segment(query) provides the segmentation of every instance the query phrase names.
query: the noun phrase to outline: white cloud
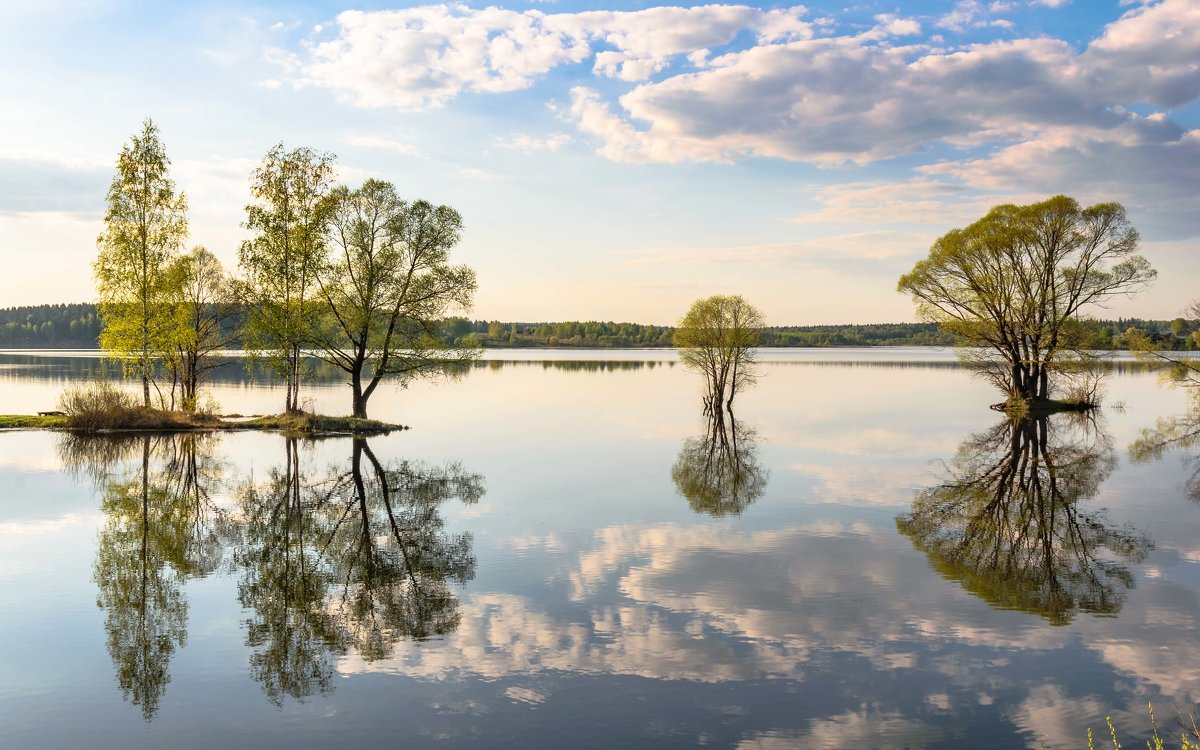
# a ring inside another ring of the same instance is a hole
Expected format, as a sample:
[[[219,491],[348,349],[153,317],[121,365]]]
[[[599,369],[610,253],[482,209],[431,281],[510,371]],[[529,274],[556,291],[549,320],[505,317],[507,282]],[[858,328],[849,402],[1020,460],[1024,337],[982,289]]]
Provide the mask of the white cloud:
[[[347,144],[366,148],[391,151],[413,157],[424,157],[423,151],[411,143],[381,136],[351,136],[345,139]]]
[[[573,137],[566,133],[555,133],[542,137],[538,137],[525,134],[517,134],[505,139],[498,139],[497,144],[503,148],[529,153],[541,151],[557,151],[571,142]]]
[[[914,35],[921,33],[921,27],[919,22],[913,19],[909,19],[901,18],[893,14],[882,14],[875,17],[879,29],[888,35],[899,36]]]
[[[761,268],[816,267],[827,268],[852,265],[873,264],[877,261],[894,258],[907,258],[924,253],[932,239],[926,233],[888,230],[873,230],[820,237],[808,237],[797,241],[754,245],[659,247],[643,249],[629,264],[637,266],[665,264],[669,266],[708,264],[737,266],[749,264]]]
[[[985,15],[986,11],[978,0],[959,0],[951,11],[938,19],[936,26],[954,31],[961,32],[965,30]]]
[[[907,748],[924,746],[943,738],[945,732],[939,728],[906,718],[896,712],[872,712],[865,709],[847,712],[825,719],[813,720],[805,733],[770,731],[752,734],[738,742],[737,750],[777,750],[811,748],[821,750],[852,747],[867,747],[879,750],[902,750]]]
[[[565,62],[580,62],[590,51],[584,41],[570,39],[540,23],[544,14],[534,11],[520,13],[492,7],[481,10],[441,5],[380,12],[345,11],[338,16],[338,37],[310,47],[308,60],[302,64],[303,81],[335,89],[359,106],[414,108],[438,106],[465,91],[502,92],[528,87],[534,78]]]
[[[765,42],[811,37],[811,27],[800,19],[803,7],[765,11],[738,5],[712,5],[686,8],[661,6],[633,12],[605,11],[548,14],[535,10],[520,12],[493,7],[475,9],[456,4],[373,12],[347,11],[337,16],[338,37],[310,45],[306,59],[278,60],[300,69],[300,82],[333,88],[357,105],[371,107],[390,106],[411,109],[441,105],[464,92],[498,93],[525,88],[557,66],[594,58],[593,70],[597,75],[638,82],[664,69],[674,57],[730,43],[740,31],[752,31]]]
[[[441,106],[463,93],[501,93],[529,87],[557,67],[590,62],[591,76],[633,84],[614,99],[607,92],[614,84],[592,85],[585,78],[570,89],[569,107],[558,111],[609,160],[636,163],[729,162],[758,156],[827,166],[871,163],[941,147],[976,150],[970,159],[945,158],[913,183],[927,191],[925,200],[892,196],[886,203],[933,213],[952,190],[1006,195],[1084,192],[1108,198],[1132,196],[1139,180],[1178,205],[1189,206],[1197,140],[1165,113],[1140,118],[1127,111],[1138,104],[1175,108],[1200,98],[1200,6],[1189,0],[1163,0],[1131,8],[1082,49],[1051,37],[1019,38],[947,47],[933,37],[927,43],[899,44],[897,39],[921,32],[918,21],[882,13],[868,32],[839,36],[827,18],[810,18],[802,6],[765,11],[737,4],[563,13],[433,5],[378,12],[348,11],[339,15],[333,37],[312,43],[301,54],[272,53],[296,83],[328,87],[358,106],[413,108]],[[1011,22],[994,15],[1018,7],[1010,0],[962,0],[935,24],[952,30],[985,25],[1012,30]],[[523,151],[554,150],[568,142],[566,133],[540,137],[518,135],[498,145]],[[816,213],[831,218],[832,201]],[[982,202],[963,197],[963,207]]]
[[[460,166],[456,169],[460,175],[468,179],[478,181],[494,181],[503,179],[503,176],[483,169],[466,166]]]
[[[1147,102],[1166,107],[1177,107],[1200,97],[1200,5],[1190,0],[1163,0],[1157,4],[1140,6],[1128,12],[1117,21],[1107,26],[1103,34],[1089,45],[1081,61],[1095,78],[1094,83],[1098,91],[1124,102]]]

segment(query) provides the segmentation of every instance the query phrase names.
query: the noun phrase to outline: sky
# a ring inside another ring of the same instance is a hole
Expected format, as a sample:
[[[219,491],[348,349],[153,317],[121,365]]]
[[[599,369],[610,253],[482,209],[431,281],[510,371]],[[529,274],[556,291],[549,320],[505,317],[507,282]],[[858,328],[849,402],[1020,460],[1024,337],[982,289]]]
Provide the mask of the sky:
[[[147,116],[159,126],[177,184],[189,197],[190,245],[204,245],[234,269],[251,171],[274,143],[336,153],[340,180],[353,186],[372,176],[392,181],[402,196],[455,206],[464,216],[465,234],[453,257],[477,270],[479,286],[471,318],[522,322],[594,319],[666,324],[677,320],[696,297],[742,293],[775,325],[915,320],[912,302],[895,291],[896,282],[945,231],[968,224],[998,203],[1028,203],[1064,192],[1086,204],[1116,200],[1125,206],[1159,278],[1148,292],[1091,312],[1098,316],[1175,317],[1200,291],[1200,0],[899,0],[852,3],[663,5],[612,0],[405,5],[393,2],[125,2],[121,0],[0,2],[0,306],[94,300],[91,268],[116,155]]]

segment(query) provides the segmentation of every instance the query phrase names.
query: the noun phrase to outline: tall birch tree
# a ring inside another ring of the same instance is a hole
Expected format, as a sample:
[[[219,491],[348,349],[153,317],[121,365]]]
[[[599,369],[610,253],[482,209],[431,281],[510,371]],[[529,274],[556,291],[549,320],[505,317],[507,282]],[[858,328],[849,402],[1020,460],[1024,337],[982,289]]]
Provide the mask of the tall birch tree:
[[[240,247],[239,266],[242,275],[241,296],[248,309],[245,349],[263,356],[271,369],[286,382],[286,411],[299,410],[299,387],[304,374],[302,358],[304,349],[314,344],[314,325],[318,313],[316,276],[326,253],[323,204],[332,187],[334,155],[304,147],[287,151],[282,143],[274,146],[251,176],[251,194],[254,202],[247,206],[244,226],[253,236]]]
[[[121,358],[124,375],[141,380],[144,406],[151,406],[150,388],[157,362],[170,355],[179,330],[178,314],[170,303],[173,290],[173,276],[169,270],[187,235],[187,196],[177,191],[169,173],[170,163],[154,122],[147,117],[141,130],[123,147],[117,160],[117,171],[107,193],[104,229],[97,240],[99,254],[93,265],[103,323],[99,346]]]

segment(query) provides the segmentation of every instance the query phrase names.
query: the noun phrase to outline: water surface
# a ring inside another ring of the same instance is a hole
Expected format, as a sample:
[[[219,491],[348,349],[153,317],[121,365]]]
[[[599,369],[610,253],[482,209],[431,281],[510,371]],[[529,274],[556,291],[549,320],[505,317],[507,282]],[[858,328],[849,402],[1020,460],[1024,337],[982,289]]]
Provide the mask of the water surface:
[[[1094,422],[1057,416],[1043,425],[1009,425],[987,407],[997,396],[940,350],[882,349],[767,351],[758,386],[736,397],[736,454],[725,452],[700,412],[701,384],[666,352],[495,352],[457,381],[379,392],[370,415],[412,427],[388,436],[303,442],[264,433],[77,441],[49,432],[0,432],[0,720],[12,747],[319,747],[471,746],[964,747],[1075,747],[1110,714],[1131,743],[1146,732],[1145,702],[1154,700],[1161,718],[1199,698],[1200,509],[1188,492],[1197,450],[1172,451],[1138,464],[1127,453],[1143,429],[1186,408],[1187,400],[1134,368],[1118,369],[1107,382],[1109,408]],[[0,414],[52,408],[62,386],[104,369],[92,355],[0,354]],[[284,394],[234,370],[211,389],[227,412],[276,412]],[[330,377],[306,390],[314,408],[348,412],[349,390]]]

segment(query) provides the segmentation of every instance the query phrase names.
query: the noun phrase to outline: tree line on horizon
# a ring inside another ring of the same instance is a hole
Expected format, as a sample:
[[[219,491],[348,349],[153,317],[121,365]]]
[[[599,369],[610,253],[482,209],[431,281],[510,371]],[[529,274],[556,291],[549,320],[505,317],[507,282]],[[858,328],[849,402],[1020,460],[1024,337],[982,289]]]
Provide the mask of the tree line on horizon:
[[[447,345],[472,341],[485,348],[669,348],[676,327],[611,321],[508,322],[451,317],[443,321],[441,337]],[[103,321],[94,303],[23,305],[0,309],[0,348],[96,348]],[[905,346],[955,346],[961,341],[932,323],[878,323],[764,327],[760,337],[762,347]],[[1138,331],[1173,350],[1200,350],[1200,321],[1186,319],[1160,320],[1133,317],[1082,321],[1081,326],[1094,350],[1125,350],[1130,344],[1129,331]],[[237,335],[244,321],[245,311],[237,307],[222,320],[223,336],[235,350],[243,345]]]

